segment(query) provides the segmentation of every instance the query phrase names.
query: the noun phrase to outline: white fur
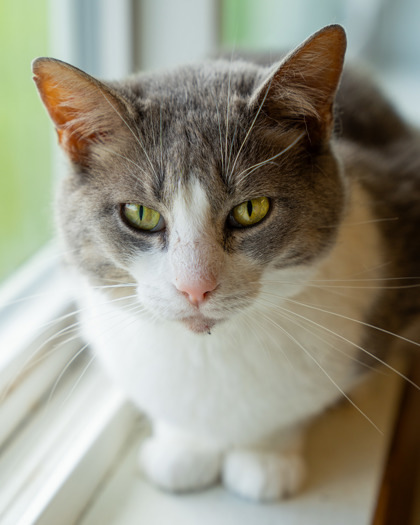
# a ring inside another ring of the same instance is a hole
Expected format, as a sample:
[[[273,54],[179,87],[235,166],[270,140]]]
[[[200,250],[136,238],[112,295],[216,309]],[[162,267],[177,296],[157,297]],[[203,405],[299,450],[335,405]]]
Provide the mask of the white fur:
[[[222,455],[220,450],[203,441],[199,442],[195,437],[162,423],[155,423],[153,437],[147,439],[140,450],[139,461],[143,470],[154,483],[165,489],[180,492],[195,490],[209,486],[217,480],[220,474],[222,463]]]
[[[226,486],[235,493],[245,498],[257,501],[271,501],[284,498],[297,492],[301,487],[305,478],[305,465],[301,454],[287,452],[278,454],[262,451],[234,450],[227,454],[223,468],[223,481]]]
[[[223,249],[216,243],[210,219],[210,208],[206,193],[198,181],[194,181],[188,188],[179,188],[178,192],[173,201],[172,213],[173,221],[169,242],[170,250],[168,261],[169,265],[169,273],[172,277],[172,281],[178,288],[178,283],[193,284],[202,281],[216,281],[223,261]]]
[[[156,307],[157,317],[122,310],[117,303],[109,302],[100,291],[87,286],[84,290],[84,332],[108,372],[134,402],[160,426],[176,429],[163,437],[162,431],[149,441],[142,455],[146,472],[158,484],[178,491],[203,486],[215,481],[220,469],[220,453],[225,452],[224,481],[236,492],[252,499],[271,499],[291,493],[301,485],[304,470],[294,451],[290,456],[290,443],[276,446],[275,452],[261,452],[259,446],[280,431],[287,433],[324,409],[355,383],[353,360],[360,350],[355,346],[361,343],[362,325],[344,318],[363,319],[376,293],[373,287],[338,290],[322,287],[321,279],[373,279],[380,276],[381,259],[378,235],[367,208],[363,192],[356,186],[348,214],[332,252],[316,268],[282,272],[272,270],[262,277],[262,292],[253,305],[227,322],[216,325],[210,336],[192,333],[179,321],[164,320],[162,313],[167,311],[170,319],[191,313],[193,309],[174,287],[170,275],[171,254],[140,258],[134,262],[132,272],[139,283],[139,298],[151,310]],[[176,229],[179,235],[194,240],[197,233],[178,205]],[[248,270],[236,262],[225,261],[220,278],[226,280]],[[188,208],[199,220],[207,206],[197,198],[197,208]],[[288,301],[281,297],[290,297],[294,300],[337,313],[333,315]],[[341,334],[335,336],[314,323]],[[190,462],[182,458],[187,452],[193,456]],[[192,474],[192,464],[202,465]],[[160,296],[160,304],[155,303],[153,294]],[[196,187],[194,195],[204,197]]]

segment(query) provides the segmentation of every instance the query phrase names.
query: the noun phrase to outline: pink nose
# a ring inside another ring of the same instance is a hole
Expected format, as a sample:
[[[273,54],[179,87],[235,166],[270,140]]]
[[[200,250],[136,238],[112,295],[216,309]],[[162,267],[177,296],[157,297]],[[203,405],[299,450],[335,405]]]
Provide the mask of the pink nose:
[[[214,290],[217,286],[217,280],[202,280],[195,282],[185,282],[178,280],[176,282],[176,287],[179,291],[183,293],[192,305],[197,306],[203,303],[210,292]]]

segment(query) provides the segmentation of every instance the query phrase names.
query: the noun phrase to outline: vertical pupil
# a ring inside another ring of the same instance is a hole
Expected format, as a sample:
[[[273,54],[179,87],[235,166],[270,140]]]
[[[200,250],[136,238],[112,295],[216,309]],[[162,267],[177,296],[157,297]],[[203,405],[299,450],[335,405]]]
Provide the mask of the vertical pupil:
[[[143,220],[144,211],[144,207],[141,205],[139,209],[139,216],[140,220]]]
[[[247,204],[247,209],[249,217],[251,217],[253,209],[253,206],[251,201],[248,201]]]

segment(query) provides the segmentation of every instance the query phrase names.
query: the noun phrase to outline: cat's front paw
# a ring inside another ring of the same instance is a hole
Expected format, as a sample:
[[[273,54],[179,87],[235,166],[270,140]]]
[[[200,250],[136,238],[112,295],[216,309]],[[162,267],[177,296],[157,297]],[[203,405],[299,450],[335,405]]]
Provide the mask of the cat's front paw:
[[[228,453],[225,458],[223,470],[223,481],[225,486],[233,492],[247,499],[264,502],[275,501],[295,494],[302,486],[306,472],[304,460],[300,454],[295,452],[275,453],[251,450],[242,450],[238,449]]]
[[[200,444],[185,444],[178,441],[170,442],[152,436],[144,442],[140,450],[139,459],[140,467],[147,477],[156,485],[166,490],[177,492],[188,492],[203,489],[215,483],[219,479],[221,467],[221,456],[218,452],[208,449]]]

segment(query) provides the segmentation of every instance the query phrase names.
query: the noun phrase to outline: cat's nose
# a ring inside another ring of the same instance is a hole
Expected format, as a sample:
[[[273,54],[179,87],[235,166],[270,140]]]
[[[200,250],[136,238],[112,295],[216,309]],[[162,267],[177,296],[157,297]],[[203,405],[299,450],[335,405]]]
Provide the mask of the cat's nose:
[[[208,294],[216,288],[218,284],[216,279],[210,279],[202,280],[194,282],[185,282],[177,279],[175,285],[178,290],[183,293],[192,305],[197,307],[203,303],[208,296]]]

